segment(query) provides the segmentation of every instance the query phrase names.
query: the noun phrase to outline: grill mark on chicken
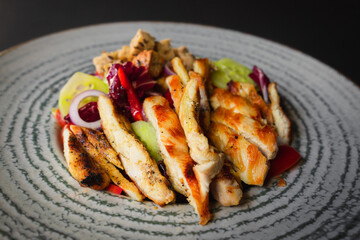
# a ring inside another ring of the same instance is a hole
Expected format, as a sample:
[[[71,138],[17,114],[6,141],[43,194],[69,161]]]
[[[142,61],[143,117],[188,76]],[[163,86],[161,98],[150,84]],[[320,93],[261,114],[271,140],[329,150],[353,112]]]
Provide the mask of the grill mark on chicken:
[[[92,129],[71,125],[70,127],[72,132],[75,134],[78,139],[82,144],[83,148],[90,148],[94,149],[91,151],[96,151],[96,155],[106,159],[108,161],[113,164],[117,167],[121,169],[123,169],[122,163],[121,162],[117,154],[113,148],[111,146],[106,138],[106,137],[102,132]],[[89,153],[89,149],[87,152]]]
[[[110,183],[110,179],[108,175],[97,165],[85,151],[80,143],[71,131],[70,132],[69,126],[66,126],[63,131],[64,147],[64,155],[67,162],[69,171],[72,176],[78,181],[81,186],[85,186],[91,188],[95,190],[101,190],[107,187]]]
[[[103,184],[104,180],[102,176],[102,174],[90,172],[90,174],[84,179],[80,182],[81,186],[91,187],[92,186],[96,185],[101,186]]]
[[[95,163],[107,173],[112,181],[117,185],[123,189],[126,194],[130,197],[139,201],[143,201],[144,197],[134,183],[128,180],[120,171],[120,169],[116,168],[111,162],[121,163],[117,157],[116,153],[108,143],[105,138],[104,134],[99,131],[82,127],[71,125],[70,128],[76,137],[78,141],[82,142],[82,146]],[[107,148],[97,147],[96,144],[107,146]],[[105,140],[106,141],[105,145],[100,143]],[[95,141],[96,139],[101,142]]]

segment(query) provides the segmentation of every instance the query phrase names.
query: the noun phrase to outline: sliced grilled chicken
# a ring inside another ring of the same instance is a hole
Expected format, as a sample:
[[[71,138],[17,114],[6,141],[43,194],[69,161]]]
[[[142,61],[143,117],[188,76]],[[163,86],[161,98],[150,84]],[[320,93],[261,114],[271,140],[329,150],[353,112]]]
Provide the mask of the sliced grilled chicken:
[[[213,179],[221,170],[223,164],[224,156],[223,154],[218,152],[214,147],[210,145],[207,138],[204,134],[198,121],[199,117],[199,106],[200,102],[199,91],[199,81],[196,79],[191,79],[187,84],[184,90],[183,96],[181,100],[179,111],[179,119],[186,136],[192,159],[199,164],[194,167],[195,173],[200,185],[202,196],[208,195],[209,187],[212,177]]]
[[[169,187],[169,183],[166,178],[162,176],[155,161],[150,156],[145,147],[136,137],[133,132],[129,121],[126,117],[116,110],[113,104],[109,98],[105,96],[100,96],[98,100],[98,106],[102,125],[105,134],[111,145],[120,156],[126,173],[137,186],[144,195],[156,203],[161,206],[174,201],[175,199],[175,194]]]
[[[182,84],[185,85],[188,83],[189,79],[188,73],[182,61],[179,57],[176,57],[172,59],[171,62],[174,72],[178,75],[181,80]]]
[[[276,133],[273,128],[268,125],[261,125],[259,122],[239,113],[235,113],[231,110],[219,107],[213,112],[211,117],[212,121],[216,122],[221,123],[229,127],[238,134],[242,135],[245,139],[259,147],[259,148],[268,159],[271,159],[275,157],[278,149],[276,138],[277,137]]]
[[[271,112],[269,108],[263,99],[257,92],[255,88],[254,84],[248,83],[244,83],[231,81],[228,85],[229,87],[230,92],[235,95],[238,95],[246,99],[257,108],[259,109],[263,118],[266,119],[268,124],[273,124],[273,120]]]
[[[245,98],[241,96],[238,95],[234,95],[228,91],[220,88],[216,88],[213,93],[213,94],[210,99],[211,105],[213,109],[217,109],[219,107],[225,108],[231,110],[236,113],[240,113],[253,119],[257,120],[261,120],[261,116],[259,110],[254,106]]]
[[[209,60],[206,58],[202,58],[204,59],[195,59],[194,63],[193,64],[193,71],[199,73],[202,78],[204,79],[204,83],[206,90],[207,95],[210,96],[212,95],[213,91],[213,86],[210,77],[210,67]]]
[[[237,176],[237,179],[240,179],[247,184],[252,185],[257,185],[262,186],[266,176],[268,169],[268,165],[267,160],[254,144],[250,143],[240,135],[236,133],[228,127],[220,123],[212,122],[208,136],[211,141],[217,148],[225,153],[229,162],[231,163],[235,171],[233,173]]]
[[[204,82],[207,82],[209,79],[210,73],[210,69],[209,60],[206,58],[202,58],[204,59],[195,59],[193,63],[193,71],[200,74],[200,75],[204,80]]]
[[[200,75],[197,73],[190,71],[189,76],[190,74],[190,79],[194,79],[198,82],[199,86],[200,102],[199,107],[200,105],[199,120],[200,124],[204,131],[207,131],[210,125],[210,107],[209,105],[205,87],[202,79]],[[166,81],[168,85],[171,96],[174,103],[175,110],[178,115],[179,113],[179,109],[181,100],[183,93],[183,86],[180,79],[178,75],[173,75],[168,77],[167,77]]]
[[[195,59],[195,58],[188,50],[185,46],[181,46],[178,48],[174,49],[175,55],[181,59],[185,67],[188,71],[193,67],[193,63]]]
[[[179,108],[181,100],[183,93],[183,87],[180,79],[178,75],[171,75],[166,78],[166,82],[168,86],[173,102],[174,107],[177,114],[179,113]]]
[[[110,145],[105,135],[101,132],[96,130],[83,127],[80,127],[75,125],[71,125],[70,128],[71,130],[82,144],[83,144],[82,140],[83,142],[84,141],[88,140],[90,145],[87,144],[86,146],[94,146],[88,150],[88,149],[84,148],[90,155],[89,151],[94,152],[91,156],[102,156],[106,160],[113,164],[117,167],[123,170],[124,169],[120,160],[117,154],[113,148]],[[84,135],[84,137],[80,139],[77,135]],[[84,143],[84,147],[86,142],[84,142]]]
[[[234,206],[238,205],[242,197],[243,193],[241,187],[230,171],[231,167],[224,163],[223,169],[221,171],[213,180],[210,186],[212,197],[217,201],[223,206]]]
[[[81,144],[83,148],[91,158],[93,160],[107,173],[112,181],[117,185],[122,188],[127,195],[133,199],[141,201],[145,198],[135,184],[126,179],[116,167],[111,163],[113,162],[120,163],[121,168],[122,167],[121,163],[116,154],[105,138],[104,134],[99,131],[82,127],[71,125],[70,128],[78,140]]]
[[[290,133],[291,125],[290,121],[286,115],[285,114],[280,105],[280,98],[277,90],[277,86],[275,82],[273,82],[268,85],[268,90],[270,102],[271,102],[270,107],[270,111],[272,114],[274,120],[274,124],[278,134],[278,139],[279,143],[284,144],[288,144],[290,140]]]
[[[192,71],[190,71],[189,74],[190,79],[195,79],[198,83],[200,101],[199,104],[200,109],[199,112],[199,123],[203,131],[206,132],[208,129],[210,125],[210,107],[203,78],[202,78],[200,74]]]
[[[156,130],[158,145],[163,156],[170,182],[176,191],[186,196],[200,217],[200,224],[205,225],[211,217],[208,207],[208,198],[202,198],[200,194],[199,184],[193,170],[195,163],[191,158],[189,153],[185,135],[178,118],[175,112],[170,107],[168,102],[165,98],[158,96],[145,98],[143,108],[147,117]]]
[[[110,183],[110,179],[106,172],[95,163],[82,147],[82,146],[70,129],[69,126],[65,126],[63,132],[64,155],[67,162],[69,171],[76,181],[77,180],[81,186],[88,187],[97,190],[101,190],[107,187]]]

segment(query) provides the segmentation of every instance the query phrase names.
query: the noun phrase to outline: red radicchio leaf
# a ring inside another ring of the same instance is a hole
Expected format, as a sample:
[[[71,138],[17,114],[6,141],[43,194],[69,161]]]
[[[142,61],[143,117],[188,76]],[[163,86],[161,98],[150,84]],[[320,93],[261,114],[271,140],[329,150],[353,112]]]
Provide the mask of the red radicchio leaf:
[[[109,69],[108,73],[106,77],[108,81],[109,89],[109,97],[120,107],[124,107],[128,105],[126,92],[124,88],[121,85],[120,81],[118,77],[118,68],[122,65],[120,64],[113,64]]]
[[[156,83],[152,78],[145,67],[141,66],[137,67],[131,62],[127,62],[123,64],[113,64],[109,69],[108,73],[106,77],[108,81],[109,85],[109,96],[117,106],[119,106],[121,110],[125,111],[127,116],[131,116],[132,115],[127,113],[131,111],[126,91],[121,84],[120,80],[118,76],[118,71],[119,67],[121,67],[134,88],[136,94],[139,99],[145,97],[145,93],[152,89]]]
[[[268,91],[267,90],[268,85],[270,82],[269,78],[265,75],[263,71],[256,66],[253,67],[253,72],[249,74],[249,77],[253,79],[257,84],[261,91],[265,102],[268,103],[269,103]]]
[[[137,94],[139,98],[143,98],[144,92],[149,90],[153,88],[154,87],[156,83],[148,72],[146,68],[142,66],[138,67],[137,67],[130,62],[126,62],[122,67],[129,80],[132,82],[133,87]]]
[[[174,104],[173,102],[173,98],[172,100],[171,94],[169,90],[168,89],[165,93],[164,91],[163,97],[167,99],[171,108],[175,108],[174,107],[173,103]]]

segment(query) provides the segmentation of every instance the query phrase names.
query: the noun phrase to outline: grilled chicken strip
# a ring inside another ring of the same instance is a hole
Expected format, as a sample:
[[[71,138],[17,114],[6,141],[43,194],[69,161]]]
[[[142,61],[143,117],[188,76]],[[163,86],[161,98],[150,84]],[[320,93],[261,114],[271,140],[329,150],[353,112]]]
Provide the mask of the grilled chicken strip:
[[[290,133],[291,125],[290,121],[283,111],[280,105],[280,98],[277,89],[277,85],[274,81],[268,85],[268,90],[270,102],[271,102],[270,107],[270,111],[272,114],[274,120],[274,124],[277,132],[278,134],[278,142],[281,144],[288,144],[290,140]]]
[[[107,161],[108,161],[117,167],[123,170],[124,169],[120,160],[117,154],[113,148],[110,145],[105,135],[101,132],[96,130],[83,127],[80,127],[75,125],[71,125],[70,128],[71,130],[75,135],[82,144],[82,140],[88,139],[86,140],[89,141],[89,146],[93,146],[90,151],[96,151],[96,154],[103,157]],[[79,139],[81,138],[78,138],[78,133],[84,135],[85,138]],[[84,149],[89,153],[90,149],[88,152],[86,148]],[[93,155],[95,154],[90,154]]]
[[[189,76],[190,74],[190,79],[194,79],[198,82],[199,86],[200,102],[199,107],[200,105],[199,120],[200,124],[204,131],[207,131],[210,125],[210,107],[209,105],[205,86],[201,77],[200,74],[190,71]],[[168,77],[167,77],[166,81],[173,101],[176,113],[179,114],[179,111],[181,99],[183,95],[184,90],[183,89],[183,83],[182,85],[181,80],[178,75],[173,75]]]
[[[273,120],[272,115],[270,109],[263,99],[258,93],[255,88],[254,84],[248,83],[244,83],[231,81],[228,85],[229,89],[232,94],[241,96],[241,97],[245,98],[258,109],[259,109],[263,118],[266,119],[268,124],[273,124]]]
[[[225,108],[231,110],[236,113],[240,113],[253,119],[257,120],[261,120],[261,116],[259,110],[254,106],[245,98],[241,96],[238,95],[234,95],[228,91],[220,88],[216,88],[213,93],[213,94],[210,99],[211,105],[213,109],[217,109],[219,107]]]
[[[224,163],[223,169],[221,171],[213,180],[210,186],[212,197],[217,201],[223,206],[234,206],[238,205],[242,197],[243,193],[241,187],[230,171],[231,167]]]
[[[276,133],[273,128],[268,125],[261,125],[259,122],[239,113],[235,113],[231,110],[219,107],[213,112],[211,117],[212,121],[216,122],[221,123],[229,127],[238,134],[242,135],[245,139],[259,147],[259,148],[268,159],[271,159],[275,157],[278,149],[276,138]]]
[[[174,107],[177,114],[179,113],[179,109],[181,100],[183,93],[183,87],[180,78],[177,76],[179,75],[171,75],[166,78],[166,82],[168,86],[173,102]]]
[[[199,81],[196,79],[191,79],[185,87],[183,96],[181,100],[179,112],[179,119],[186,136],[192,159],[199,164],[194,167],[195,173],[200,185],[202,196],[208,195],[210,182],[221,170],[223,165],[224,155],[218,152],[214,147],[210,145],[200,126],[198,121],[199,117],[199,105],[200,101],[199,96]]]
[[[65,126],[63,132],[64,155],[68,166],[69,171],[74,178],[76,180],[84,187],[88,187],[95,190],[101,190],[107,187],[110,183],[110,179],[106,172],[95,163],[82,147],[81,143],[77,139],[70,129],[69,126]]]
[[[178,75],[181,80],[182,84],[185,85],[188,83],[189,79],[188,73],[182,61],[179,57],[176,57],[172,59],[171,62],[174,72]]]
[[[193,169],[195,163],[191,158],[189,153],[185,135],[178,118],[175,112],[170,107],[168,102],[165,98],[158,96],[145,98],[143,108],[147,117],[156,130],[158,144],[165,163],[170,182],[176,191],[186,196],[200,217],[200,224],[204,225],[209,221],[211,217],[208,206],[208,198],[202,198],[200,194],[199,183],[195,176]]]
[[[202,58],[204,59],[195,59],[195,60],[193,64],[193,68],[194,72],[199,73],[202,78],[204,79],[204,83],[206,90],[207,95],[210,96],[212,95],[213,91],[213,86],[210,77],[210,67],[209,60],[206,58]]]
[[[199,121],[200,125],[204,132],[205,132],[209,129],[210,123],[210,108],[208,99],[205,86],[203,79],[200,74],[192,71],[189,72],[190,79],[194,79],[198,82],[199,90],[199,94],[200,100],[199,105],[200,109],[199,114]]]
[[[257,185],[262,186],[263,184],[269,167],[268,166],[267,160],[254,144],[250,143],[240,135],[236,133],[228,127],[220,123],[212,122],[208,136],[211,141],[217,148],[225,153],[228,160],[232,165],[234,169],[233,173],[236,175],[237,179],[240,179],[247,184],[252,185]]]
[[[181,59],[186,69],[189,70],[193,67],[193,63],[195,59],[195,58],[188,50],[185,46],[180,46],[179,48],[175,48],[174,51],[175,55]]]
[[[169,187],[169,183],[166,178],[162,176],[155,161],[150,156],[145,147],[136,137],[133,132],[129,121],[126,117],[116,110],[113,104],[109,98],[105,96],[100,96],[98,99],[98,106],[102,125],[105,134],[111,145],[120,156],[126,173],[137,186],[144,195],[156,203],[161,206],[169,203],[175,201],[175,194]]]
[[[121,173],[112,163],[113,162],[120,163],[121,167],[122,167],[121,163],[116,154],[116,153],[108,143],[106,138],[102,132],[82,127],[71,125],[70,128],[78,140],[81,144],[83,148],[87,153],[109,176],[113,183],[114,183],[123,189],[126,194],[131,198],[139,201],[143,201],[144,197],[140,191],[133,182],[131,182],[124,177]]]
[[[202,78],[203,78],[205,83],[209,80],[210,73],[210,69],[209,60],[206,58],[202,58],[204,59],[195,59],[193,63],[193,68],[194,72],[199,73]]]

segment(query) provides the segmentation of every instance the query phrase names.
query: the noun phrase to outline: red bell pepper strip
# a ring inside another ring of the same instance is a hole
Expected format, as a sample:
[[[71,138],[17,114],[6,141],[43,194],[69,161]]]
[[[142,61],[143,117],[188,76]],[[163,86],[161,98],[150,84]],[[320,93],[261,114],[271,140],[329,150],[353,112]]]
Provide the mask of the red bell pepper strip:
[[[279,148],[277,155],[274,159],[270,161],[270,168],[267,176],[267,180],[282,173],[289,169],[293,166],[299,161],[301,157],[300,155],[295,149],[288,145],[280,145]]]
[[[108,187],[107,186],[106,190],[115,194],[116,194],[120,195],[122,192],[122,188],[116,185],[110,183]]]
[[[120,66],[118,69],[118,76],[122,85],[126,92],[128,97],[128,101],[130,105],[130,110],[133,117],[135,121],[143,120],[142,114],[142,107],[139,99],[135,92],[131,83],[126,75],[124,71]]]
[[[61,110],[57,109],[56,110],[53,116],[54,116],[61,128],[63,128],[66,124],[66,122],[62,116],[60,111]]]

